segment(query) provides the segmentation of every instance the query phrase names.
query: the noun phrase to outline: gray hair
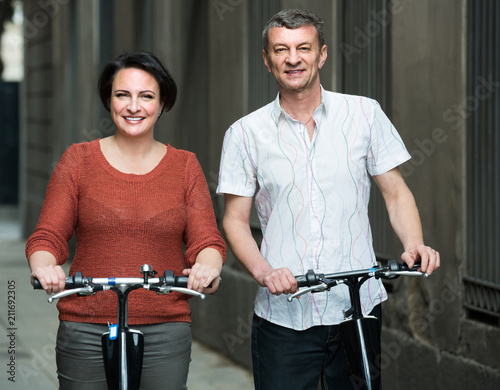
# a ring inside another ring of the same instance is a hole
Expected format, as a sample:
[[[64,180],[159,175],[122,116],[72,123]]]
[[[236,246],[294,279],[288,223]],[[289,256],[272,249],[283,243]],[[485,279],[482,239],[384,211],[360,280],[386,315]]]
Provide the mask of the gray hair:
[[[321,48],[325,44],[323,26],[323,20],[318,16],[308,10],[296,9],[291,9],[287,10],[283,10],[274,15],[267,23],[262,34],[263,48],[267,54],[268,44],[268,34],[270,29],[274,27],[285,27],[289,29],[295,29],[303,26],[310,25],[314,26],[317,30],[319,46]]]

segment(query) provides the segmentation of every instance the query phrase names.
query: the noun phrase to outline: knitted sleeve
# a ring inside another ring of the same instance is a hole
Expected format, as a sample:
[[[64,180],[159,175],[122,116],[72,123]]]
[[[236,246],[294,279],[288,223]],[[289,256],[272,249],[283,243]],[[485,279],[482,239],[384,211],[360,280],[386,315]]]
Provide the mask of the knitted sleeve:
[[[212,203],[207,183],[199,162],[194,154],[189,155],[186,165],[186,192],[187,222],[186,228],[184,234],[184,241],[186,245],[186,251],[184,257],[186,263],[190,268],[195,263],[196,257],[201,250],[210,247],[218,250],[224,262],[226,255],[226,247],[224,242],[217,227]]]
[[[78,186],[79,158],[77,149],[74,144],[72,147],[68,148],[59,161],[50,178],[38,223],[33,233],[29,238],[26,245],[25,252],[28,259],[35,251],[47,251],[54,255],[59,265],[64,263],[69,257],[68,242],[74,233],[78,218]]]

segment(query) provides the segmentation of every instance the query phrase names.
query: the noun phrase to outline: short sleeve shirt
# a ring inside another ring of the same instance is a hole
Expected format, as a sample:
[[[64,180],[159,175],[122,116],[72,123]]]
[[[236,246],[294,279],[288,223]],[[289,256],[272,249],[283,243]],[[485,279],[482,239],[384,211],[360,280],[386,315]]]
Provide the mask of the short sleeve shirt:
[[[305,126],[292,118],[280,107],[279,96],[271,103],[235,122],[226,132],[223,144],[217,192],[255,198],[255,206],[263,235],[260,252],[273,268],[288,267],[294,275],[304,274],[310,269],[324,274],[372,267],[376,261],[368,215],[368,204],[370,196],[370,176],[382,174],[400,165],[411,157],[405,147],[400,136],[377,102],[369,98],[329,92],[322,89],[321,103],[312,116],[317,126],[310,140]],[[349,293],[346,286],[336,286],[326,293],[309,294],[289,303],[285,295],[277,296],[270,294],[268,289],[259,287],[255,302],[255,311],[257,315],[276,324],[297,330],[307,329],[312,326],[338,324],[343,318],[343,311],[350,307]],[[374,306],[386,299],[386,293],[380,281],[371,279],[362,286],[361,301],[364,313],[369,313]]]

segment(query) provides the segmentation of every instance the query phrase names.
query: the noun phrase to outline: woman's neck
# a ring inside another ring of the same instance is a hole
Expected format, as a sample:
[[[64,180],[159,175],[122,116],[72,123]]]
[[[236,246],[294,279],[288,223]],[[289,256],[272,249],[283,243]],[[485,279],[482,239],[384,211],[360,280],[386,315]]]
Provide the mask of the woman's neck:
[[[110,164],[121,172],[127,173],[142,174],[147,173],[156,167],[166,154],[166,145],[163,144],[151,138],[149,140],[136,138],[137,139],[128,139],[115,134],[115,135],[102,139],[100,143],[102,152]]]

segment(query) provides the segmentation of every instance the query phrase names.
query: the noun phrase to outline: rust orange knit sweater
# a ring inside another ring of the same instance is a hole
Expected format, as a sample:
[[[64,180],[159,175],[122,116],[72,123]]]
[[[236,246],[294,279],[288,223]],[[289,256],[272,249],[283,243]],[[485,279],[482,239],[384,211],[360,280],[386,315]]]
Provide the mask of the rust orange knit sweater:
[[[68,242],[75,232],[77,240],[76,251],[69,274],[80,271],[86,276],[101,277],[140,276],[140,265],[148,263],[160,274],[165,270],[172,270],[179,275],[184,268],[192,266],[199,251],[208,247],[216,248],[225,260],[225,244],[217,228],[207,183],[195,155],[189,152],[176,149],[168,145],[166,155],[152,171],[143,175],[125,174],[112,167],[101,152],[99,140],[87,143],[75,144],[64,153],[50,179],[38,225],[26,244],[26,257],[30,257],[33,252],[40,250],[50,251],[56,258],[59,265],[68,259]],[[174,321],[190,322],[190,311],[186,294],[172,293],[164,296],[142,289],[129,293],[129,324],[150,324]],[[83,297],[73,296],[61,299],[58,304],[59,320],[95,323],[115,323],[117,318],[116,294],[110,290],[93,296]]]

